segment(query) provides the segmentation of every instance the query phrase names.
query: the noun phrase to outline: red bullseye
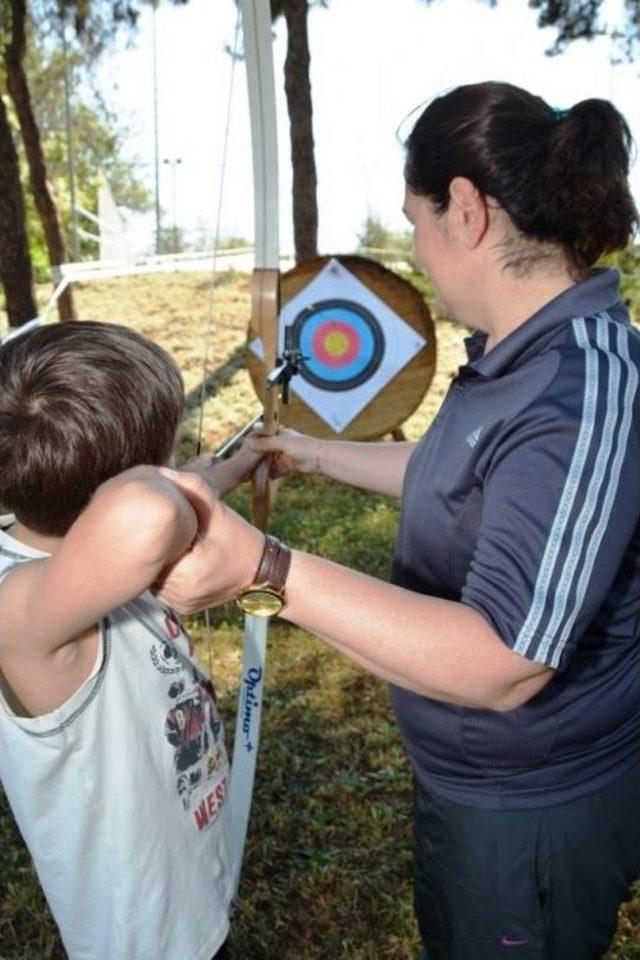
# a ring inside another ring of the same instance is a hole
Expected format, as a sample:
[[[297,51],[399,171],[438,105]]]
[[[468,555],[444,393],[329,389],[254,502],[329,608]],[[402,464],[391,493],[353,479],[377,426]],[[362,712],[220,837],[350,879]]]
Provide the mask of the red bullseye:
[[[302,378],[318,389],[333,392],[342,392],[354,389],[369,380],[378,369],[383,357],[385,345],[384,336],[377,318],[361,305],[352,301],[337,298],[315,302],[299,313],[293,324],[293,339],[304,358],[300,371]]]
[[[312,341],[314,356],[323,363],[334,368],[345,366],[356,359],[361,346],[359,333],[349,324],[337,320],[324,322],[314,332]]]

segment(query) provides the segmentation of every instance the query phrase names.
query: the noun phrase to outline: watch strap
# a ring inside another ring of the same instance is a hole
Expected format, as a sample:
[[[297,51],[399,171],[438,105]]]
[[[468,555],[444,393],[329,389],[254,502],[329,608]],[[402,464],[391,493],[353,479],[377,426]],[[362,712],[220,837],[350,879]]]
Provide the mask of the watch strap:
[[[264,547],[256,575],[252,586],[269,586],[282,593],[284,589],[291,562],[291,550],[275,537],[270,534],[266,534]]]

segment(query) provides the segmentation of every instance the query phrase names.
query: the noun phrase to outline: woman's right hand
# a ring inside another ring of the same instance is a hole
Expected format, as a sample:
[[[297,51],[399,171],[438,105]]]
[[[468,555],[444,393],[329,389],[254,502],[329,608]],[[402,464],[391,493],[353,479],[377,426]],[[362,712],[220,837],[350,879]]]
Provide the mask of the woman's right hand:
[[[415,446],[412,442],[359,442],[309,437],[290,429],[283,429],[277,435],[268,436],[258,431],[246,438],[245,445],[248,452],[259,456],[272,455],[273,459],[270,465],[270,477],[277,478],[292,473],[315,474],[355,487],[377,493],[401,497],[406,465]]]
[[[272,454],[273,458],[270,467],[270,476],[275,479],[293,473],[322,474],[322,467],[321,460],[324,441],[301,434],[293,430],[283,428],[277,435],[267,435],[257,432],[248,436],[244,443],[243,447],[257,454]]]

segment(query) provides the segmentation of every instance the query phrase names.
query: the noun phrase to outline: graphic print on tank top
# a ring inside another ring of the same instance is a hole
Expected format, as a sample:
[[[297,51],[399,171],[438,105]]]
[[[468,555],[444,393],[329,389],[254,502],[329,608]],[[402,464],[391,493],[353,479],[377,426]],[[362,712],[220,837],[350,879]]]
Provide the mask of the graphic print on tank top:
[[[150,649],[150,657],[155,668],[170,680],[166,691],[171,704],[165,717],[164,736],[174,751],[173,757],[176,776],[176,788],[184,809],[188,811],[195,805],[194,816],[197,827],[201,829],[215,820],[221,808],[227,790],[226,759],[222,725],[217,707],[213,685],[184,654],[194,652],[190,640],[172,611],[165,610],[164,629],[167,636],[166,643],[156,638]],[[203,789],[209,785],[211,789],[203,798]],[[185,653],[181,653],[180,646],[186,647]]]

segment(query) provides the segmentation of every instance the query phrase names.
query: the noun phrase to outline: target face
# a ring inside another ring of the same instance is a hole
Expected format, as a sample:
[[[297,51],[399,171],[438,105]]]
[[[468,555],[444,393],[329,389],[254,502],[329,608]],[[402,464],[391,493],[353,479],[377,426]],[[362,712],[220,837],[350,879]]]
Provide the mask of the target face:
[[[337,392],[350,390],[363,384],[377,371],[383,358],[385,345],[383,331],[375,316],[363,306],[352,301],[340,299],[329,299],[315,303],[298,314],[292,325],[294,344],[305,358],[300,369],[301,376],[311,384],[323,390]]]

